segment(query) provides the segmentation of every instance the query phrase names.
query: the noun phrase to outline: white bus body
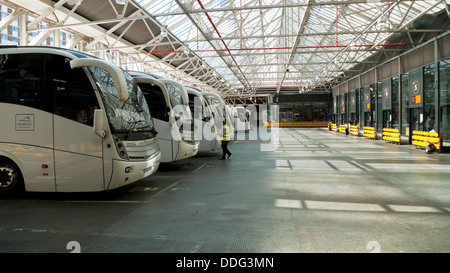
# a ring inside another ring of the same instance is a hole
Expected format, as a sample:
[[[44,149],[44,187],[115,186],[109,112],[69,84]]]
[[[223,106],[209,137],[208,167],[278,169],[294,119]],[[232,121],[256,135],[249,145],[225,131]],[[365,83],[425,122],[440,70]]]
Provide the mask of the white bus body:
[[[199,141],[195,141],[192,134],[187,135],[183,133],[184,127],[177,128],[177,121],[181,124],[184,122],[191,124],[192,118],[188,104],[188,95],[186,89],[179,83],[171,80],[158,78],[155,76],[144,72],[130,71],[131,75],[143,91],[149,105],[150,111],[154,122],[161,151],[161,163],[173,162],[192,157],[198,153],[199,145]],[[187,110],[182,116],[173,109],[176,107],[186,108]]]
[[[187,91],[189,96],[189,103],[191,111],[194,119],[194,123],[196,127],[194,131],[194,138],[200,141],[199,147],[199,151],[213,151],[221,148],[221,142],[220,138],[217,134],[217,128],[212,114],[212,110],[207,101],[203,96],[201,91],[194,88],[195,87],[186,86]]]
[[[17,47],[15,48],[0,48],[0,122],[2,129],[0,133],[0,193],[6,194],[22,188],[26,191],[41,192],[91,192],[111,190],[135,182],[152,174],[159,168],[160,156],[159,147],[148,108],[142,93],[134,83],[130,75],[111,63],[78,52],[62,49],[46,47]]]
[[[222,130],[223,126],[222,122],[223,122],[224,118],[226,122],[230,129],[230,138],[233,139],[235,130],[234,127],[234,119],[233,115],[232,110],[229,106],[225,104],[224,100],[218,94],[211,92],[204,92],[203,95],[207,100],[210,104],[214,111],[214,116],[216,125],[218,129],[218,130]]]
[[[250,124],[249,119],[250,111],[245,108],[242,106],[233,106],[235,107],[231,107],[233,112],[233,115],[235,120],[234,125],[235,123],[235,131],[238,132],[249,132],[250,130]]]

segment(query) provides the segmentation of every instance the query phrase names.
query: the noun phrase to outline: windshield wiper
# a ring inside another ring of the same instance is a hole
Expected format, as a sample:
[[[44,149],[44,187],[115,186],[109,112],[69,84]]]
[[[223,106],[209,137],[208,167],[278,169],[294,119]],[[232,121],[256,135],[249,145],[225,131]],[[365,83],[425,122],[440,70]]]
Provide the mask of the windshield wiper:
[[[141,131],[145,131],[145,129],[149,129],[149,132],[155,136],[159,133],[155,130],[154,126],[147,125],[142,127],[137,128],[137,130]],[[126,140],[132,132],[136,129],[136,125],[141,122],[145,122],[145,120],[139,120],[134,122],[133,121],[133,126],[129,129],[125,137]]]
[[[132,132],[132,130],[133,132],[135,128],[138,123],[146,121],[144,120],[138,120],[133,122],[132,121],[132,125],[127,133],[125,137],[126,140]]]
[[[135,130],[138,131],[148,131],[152,134],[156,136],[158,133],[153,126],[149,125],[141,127],[140,127]]]

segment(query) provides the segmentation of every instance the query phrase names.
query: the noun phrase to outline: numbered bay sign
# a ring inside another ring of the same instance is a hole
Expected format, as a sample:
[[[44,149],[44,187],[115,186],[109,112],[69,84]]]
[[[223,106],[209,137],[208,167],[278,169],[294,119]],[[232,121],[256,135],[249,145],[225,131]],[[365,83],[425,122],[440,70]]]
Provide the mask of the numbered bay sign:
[[[370,86],[365,86],[364,89],[364,110],[365,112],[369,112],[370,110],[370,100],[371,96],[370,92],[371,94]]]
[[[387,79],[382,82],[382,104],[383,110],[391,110],[392,103],[391,80],[392,79]]]
[[[419,108],[423,106],[423,68],[410,72],[409,81],[409,92],[410,104],[410,108]]]

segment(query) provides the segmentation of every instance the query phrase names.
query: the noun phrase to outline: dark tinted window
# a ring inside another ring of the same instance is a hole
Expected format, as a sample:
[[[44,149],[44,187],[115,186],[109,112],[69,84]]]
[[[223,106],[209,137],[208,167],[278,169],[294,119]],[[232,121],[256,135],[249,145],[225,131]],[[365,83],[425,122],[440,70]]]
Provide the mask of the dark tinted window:
[[[189,106],[192,114],[195,119],[202,120],[203,109],[202,106],[201,101],[196,95],[188,93],[189,101]]]
[[[44,87],[43,75],[44,67],[44,55],[40,54],[12,54],[10,55],[0,55],[0,102],[13,103],[33,107],[44,110],[47,110],[45,106],[45,97],[43,93]]]
[[[92,125],[93,110],[99,107],[93,88],[86,74],[83,69],[71,69],[69,63],[70,59],[59,55],[43,54],[12,54],[8,55],[0,55],[0,102],[13,103],[28,106],[47,111],[87,124]]]
[[[51,90],[51,101],[53,105],[53,112],[58,115],[86,124],[92,126],[93,124],[93,116],[94,110],[100,108],[93,88],[83,68],[71,69],[69,64],[70,60],[66,57],[57,55],[48,55],[46,59],[46,82],[49,90]]]
[[[167,110],[165,98],[163,93],[161,89],[156,85],[144,83],[139,83],[139,86],[143,93],[146,99],[152,118],[161,120],[165,121],[169,121],[169,115]]]

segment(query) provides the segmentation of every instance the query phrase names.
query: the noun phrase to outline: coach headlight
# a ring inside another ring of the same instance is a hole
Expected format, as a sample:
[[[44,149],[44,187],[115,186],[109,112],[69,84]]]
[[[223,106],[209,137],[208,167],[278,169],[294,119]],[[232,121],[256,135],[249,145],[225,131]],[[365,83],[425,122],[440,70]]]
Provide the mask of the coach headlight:
[[[125,147],[123,143],[118,137],[114,137],[114,143],[116,147],[116,149],[120,158],[129,160],[128,159],[128,155],[126,151]]]

